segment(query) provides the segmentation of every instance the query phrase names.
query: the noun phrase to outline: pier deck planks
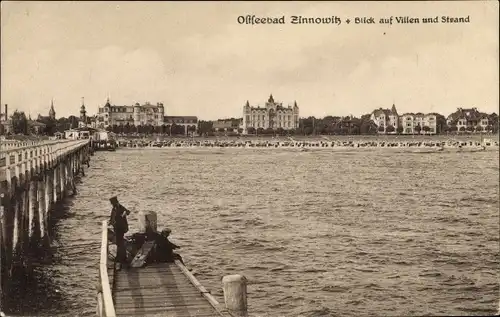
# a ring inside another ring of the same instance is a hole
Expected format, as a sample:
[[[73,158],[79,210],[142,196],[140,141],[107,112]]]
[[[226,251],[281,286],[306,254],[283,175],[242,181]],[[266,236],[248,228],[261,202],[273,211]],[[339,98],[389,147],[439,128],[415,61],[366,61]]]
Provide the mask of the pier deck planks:
[[[125,268],[114,273],[112,285],[112,291],[115,309],[117,316],[155,316],[178,317],[210,317],[221,316],[217,311],[203,296],[200,290],[194,286],[175,263],[154,263],[142,268]]]

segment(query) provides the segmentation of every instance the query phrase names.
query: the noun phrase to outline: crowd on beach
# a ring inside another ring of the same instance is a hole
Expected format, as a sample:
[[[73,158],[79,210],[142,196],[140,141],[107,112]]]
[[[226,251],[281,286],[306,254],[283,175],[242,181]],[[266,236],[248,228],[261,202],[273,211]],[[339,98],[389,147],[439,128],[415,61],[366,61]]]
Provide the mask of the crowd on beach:
[[[118,147],[139,148],[190,148],[194,147],[217,148],[299,148],[303,149],[314,148],[339,148],[343,149],[348,148],[413,148],[436,149],[456,148],[457,149],[475,149],[479,150],[489,148],[498,148],[499,144],[498,141],[490,140],[485,140],[481,141],[475,140],[462,141],[454,140],[443,141],[437,140],[407,140],[403,141],[373,140],[372,141],[362,140],[355,141],[351,140],[338,140],[334,141],[330,140],[296,140],[292,139],[288,140],[212,140],[182,139],[180,140],[158,140],[154,141],[150,140],[122,140],[118,141]]]

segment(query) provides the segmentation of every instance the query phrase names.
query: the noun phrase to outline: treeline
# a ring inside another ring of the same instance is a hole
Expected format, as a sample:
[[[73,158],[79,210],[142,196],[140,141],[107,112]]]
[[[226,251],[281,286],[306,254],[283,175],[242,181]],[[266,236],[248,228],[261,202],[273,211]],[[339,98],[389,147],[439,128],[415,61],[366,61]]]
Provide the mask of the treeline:
[[[153,134],[176,135],[184,135],[186,132],[191,133],[195,132],[197,129],[197,125],[191,125],[186,128],[182,125],[174,124],[176,123],[169,124],[165,124],[160,126],[146,125],[140,125],[136,126],[132,124],[127,123],[124,125],[116,125],[108,126],[105,130],[118,134],[146,134],[148,135]]]
[[[31,134],[37,134],[52,135],[57,132],[63,132],[66,130],[78,127],[79,119],[74,116],[70,116],[67,118],[63,117],[58,119],[51,119],[47,117],[39,117],[36,121],[31,119],[27,117],[25,113],[22,111],[15,110],[11,116],[10,116],[12,128],[9,133],[14,134],[22,134],[26,135]],[[7,131],[4,125],[0,125],[0,135],[5,135]],[[39,122],[45,125],[43,128],[39,129],[32,123]]]
[[[282,128],[275,129],[249,128],[247,132],[253,135],[364,135],[383,133],[403,133],[403,127],[387,126],[384,132],[384,127],[378,127],[370,118],[370,113],[359,117],[344,117],[328,116],[321,118],[309,117],[300,119],[298,129],[286,130]],[[144,134],[183,135],[197,132],[201,135],[210,136],[218,134],[235,135],[243,133],[243,129],[237,127],[237,119],[232,118],[234,123],[232,128],[228,128],[224,131],[216,131],[212,121],[199,120],[197,124],[188,126],[187,130],[183,125],[174,124],[165,124],[160,126],[146,125],[135,126],[131,124],[107,126],[106,130],[119,134]],[[47,117],[39,117],[37,121],[42,123],[46,126],[38,132],[30,123],[24,112],[15,110],[11,117],[12,127],[12,134],[34,134],[39,133],[52,136],[55,132],[64,132],[65,130],[77,128],[79,123],[79,118],[71,115],[67,118],[51,119]],[[482,132],[499,133],[498,115],[494,113],[487,117],[490,123],[485,129],[480,126],[457,127],[456,121],[448,125],[444,116],[438,116],[436,123],[436,134],[463,132]],[[431,128],[427,126],[418,126],[414,128],[414,133],[430,132]],[[0,124],[0,134],[5,134],[5,128]]]
[[[371,114],[366,114],[358,118],[351,116],[347,117],[333,116],[328,116],[321,118],[309,117],[299,119],[299,126],[297,129],[287,130],[280,128],[275,130],[270,128],[266,129],[260,128],[248,128],[248,134],[263,135],[371,135],[381,133],[381,132],[402,134],[404,130],[403,126],[394,127],[389,125],[384,130],[384,127],[378,127],[376,123],[370,119]],[[437,116],[436,127],[435,133],[440,134],[458,132],[487,132],[498,133],[499,129],[498,124],[498,116],[494,113],[489,116],[490,125],[484,130],[481,126],[473,127],[461,127],[459,130],[455,122],[448,125],[444,116]],[[217,133],[213,127],[212,122],[208,121],[200,121],[198,132],[201,134],[209,135]],[[427,126],[416,126],[413,131],[417,134],[423,132],[429,133],[432,129]],[[241,133],[243,129],[229,128],[225,132],[232,134]]]

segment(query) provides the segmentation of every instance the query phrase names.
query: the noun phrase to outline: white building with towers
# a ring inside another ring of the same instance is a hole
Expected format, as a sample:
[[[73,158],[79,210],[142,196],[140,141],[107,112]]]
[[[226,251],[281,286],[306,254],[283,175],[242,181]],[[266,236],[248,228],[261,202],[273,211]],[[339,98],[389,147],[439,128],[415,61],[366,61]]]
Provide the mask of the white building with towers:
[[[271,94],[264,107],[256,106],[250,106],[248,100],[243,108],[243,133],[247,135],[249,128],[257,129],[261,128],[266,129],[270,128],[274,130],[278,129],[291,130],[299,127],[299,108],[296,101],[294,101],[293,105],[283,106],[282,102],[276,102]]]
[[[131,105],[117,106],[119,105],[111,105],[109,98],[108,98],[106,103],[103,107],[99,107],[96,121],[96,128],[104,128],[115,125],[125,125],[127,124],[137,126],[144,125],[160,126],[164,124],[165,109],[164,108],[163,103],[150,104],[149,101],[142,105],[138,103]]]

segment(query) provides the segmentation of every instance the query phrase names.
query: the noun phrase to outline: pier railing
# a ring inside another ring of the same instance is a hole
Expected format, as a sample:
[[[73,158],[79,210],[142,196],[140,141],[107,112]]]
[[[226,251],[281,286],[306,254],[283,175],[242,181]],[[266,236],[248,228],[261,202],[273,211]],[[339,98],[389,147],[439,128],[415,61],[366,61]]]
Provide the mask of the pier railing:
[[[10,140],[1,140],[0,143],[1,149],[4,150],[15,148],[33,146],[35,146],[42,143],[44,141],[28,141]]]
[[[202,295],[210,304],[217,312],[221,316],[229,316],[234,317],[228,310],[221,306],[220,304],[211,294],[196,278],[184,265],[181,261],[175,259],[175,264],[179,267],[182,272],[189,280],[198,290]]]
[[[97,295],[98,303],[98,315],[101,316],[111,317],[115,317],[115,310],[113,301],[108,273],[108,236],[107,221],[102,221],[102,233],[101,250],[100,257],[99,274],[100,280],[99,291]]]
[[[79,148],[90,141],[88,140],[61,140],[34,142],[15,142],[2,140],[0,143],[0,181],[9,180],[9,177],[15,176],[19,177],[19,172],[24,172],[24,170],[20,170],[21,166],[25,165],[25,169],[37,169],[41,164],[56,160],[70,152]],[[15,174],[11,175],[11,169],[15,169]]]

